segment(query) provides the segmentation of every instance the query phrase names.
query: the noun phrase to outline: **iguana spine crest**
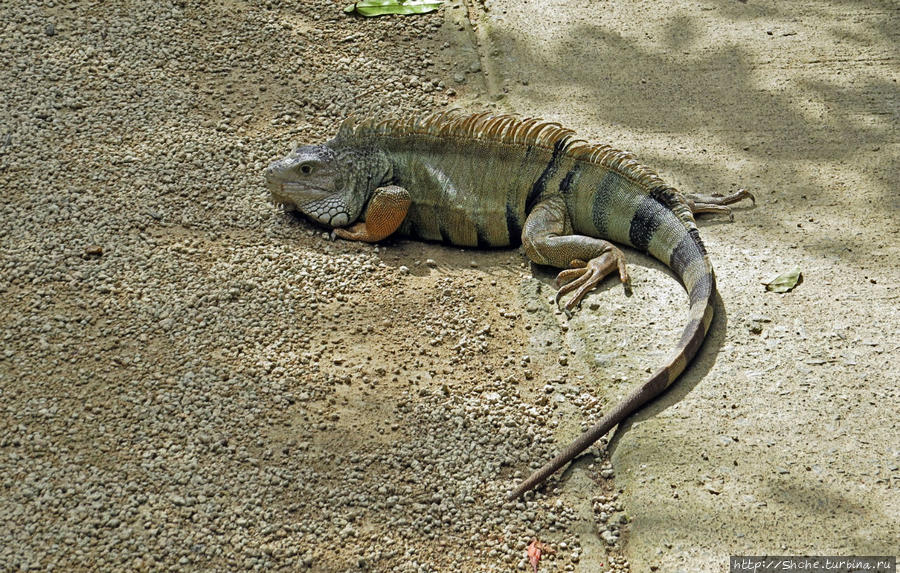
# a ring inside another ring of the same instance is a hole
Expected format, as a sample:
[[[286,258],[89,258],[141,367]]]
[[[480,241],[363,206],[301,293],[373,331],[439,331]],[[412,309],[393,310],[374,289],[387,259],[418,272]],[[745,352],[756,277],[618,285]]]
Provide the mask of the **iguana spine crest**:
[[[444,140],[465,140],[505,145],[543,148],[549,150],[556,149],[558,145],[563,154],[576,160],[614,170],[624,177],[647,189],[662,188],[671,189],[656,172],[642,164],[629,152],[617,149],[605,144],[597,144],[574,138],[575,132],[556,123],[536,118],[522,119],[515,115],[507,114],[496,116],[486,112],[472,115],[465,115],[456,111],[440,112],[418,117],[379,119],[359,119],[351,117],[342,122],[337,135],[337,140],[364,139],[371,137],[384,137],[401,138],[409,136],[428,136]]]

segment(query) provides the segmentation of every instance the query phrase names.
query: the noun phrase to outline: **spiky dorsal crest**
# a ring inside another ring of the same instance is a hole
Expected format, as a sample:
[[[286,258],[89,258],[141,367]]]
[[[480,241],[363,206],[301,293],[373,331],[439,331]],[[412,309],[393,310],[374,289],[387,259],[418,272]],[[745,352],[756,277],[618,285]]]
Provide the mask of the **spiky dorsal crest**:
[[[561,141],[570,141],[574,132],[555,123],[533,118],[523,119],[513,115],[492,115],[488,112],[470,115],[455,110],[447,112],[440,112],[418,117],[379,119],[358,119],[352,116],[341,124],[337,138],[398,137],[418,135],[449,139],[463,139],[510,144],[534,145],[551,148]]]
[[[383,119],[359,119],[352,116],[342,123],[337,136],[337,140],[348,140],[384,137],[395,138],[422,136],[453,140],[467,140],[508,145],[554,149],[561,144],[566,155],[576,160],[598,165],[614,171],[648,189],[663,189],[677,194],[676,190],[665,184],[656,172],[638,162],[633,155],[607,145],[593,144],[581,139],[574,138],[575,132],[556,123],[536,118],[523,118],[513,115],[493,115],[489,112],[468,115],[456,110],[420,116]]]

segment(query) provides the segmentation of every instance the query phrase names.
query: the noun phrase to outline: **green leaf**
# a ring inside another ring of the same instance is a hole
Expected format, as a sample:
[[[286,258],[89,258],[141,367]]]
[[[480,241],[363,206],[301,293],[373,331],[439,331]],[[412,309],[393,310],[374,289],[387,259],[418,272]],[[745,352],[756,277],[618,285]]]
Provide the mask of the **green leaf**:
[[[349,5],[344,8],[344,13],[356,13],[366,17],[370,17],[393,14],[423,14],[437,10],[444,0],[363,0]]]
[[[762,282],[768,291],[780,293],[788,292],[801,283],[803,279],[802,274],[799,268],[795,268],[791,270],[772,277],[767,281]]]

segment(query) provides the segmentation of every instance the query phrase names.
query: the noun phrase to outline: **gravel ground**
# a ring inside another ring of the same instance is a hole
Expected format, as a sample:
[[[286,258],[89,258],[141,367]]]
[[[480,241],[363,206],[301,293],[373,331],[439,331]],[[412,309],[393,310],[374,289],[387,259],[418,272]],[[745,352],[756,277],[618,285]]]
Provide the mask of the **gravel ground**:
[[[503,503],[504,492],[554,450],[552,435],[561,411],[576,411],[587,423],[600,412],[597,401],[555,369],[559,342],[548,340],[540,362],[505,341],[530,337],[532,326],[511,303],[525,274],[516,253],[463,254],[432,246],[394,243],[378,248],[325,241],[322,234],[269,204],[260,170],[298,141],[322,140],[347,113],[425,111],[453,105],[459,90],[478,96],[478,62],[467,61],[465,23],[438,15],[409,19],[362,20],[346,17],[333,2],[154,2],[61,4],[52,2],[0,4],[0,44],[6,63],[0,71],[0,177],[6,198],[2,205],[0,408],[0,570],[116,570],[203,569],[353,571],[437,571],[526,569],[525,546],[538,534],[557,551],[544,559],[541,571],[571,570],[581,557],[577,528],[597,523],[613,549],[626,523],[616,492],[599,489],[592,501],[596,515],[579,515],[560,500],[540,495],[518,503]],[[599,457],[595,471],[612,473]],[[612,568],[628,569],[613,553]]]

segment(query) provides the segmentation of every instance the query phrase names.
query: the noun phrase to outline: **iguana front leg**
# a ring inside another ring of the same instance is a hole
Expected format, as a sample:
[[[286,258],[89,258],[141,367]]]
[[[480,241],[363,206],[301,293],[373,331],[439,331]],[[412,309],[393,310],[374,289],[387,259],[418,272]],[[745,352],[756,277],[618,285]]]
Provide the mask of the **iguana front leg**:
[[[384,186],[376,189],[369,201],[365,216],[365,221],[358,222],[347,228],[334,228],[335,235],[347,240],[354,240],[368,242],[377,242],[389,236],[396,231],[406,216],[411,202],[409,192],[404,188],[397,186]]]
[[[617,270],[621,281],[628,287],[630,283],[623,253],[611,243],[600,239],[572,233],[567,221],[566,206],[562,197],[554,197],[537,204],[527,218],[522,233],[522,241],[527,257],[536,263],[565,269],[557,276],[557,284],[562,285],[556,296],[557,304],[562,296],[574,291],[574,295],[564,306],[569,311],[581,302],[584,296],[598,285],[605,276]]]

